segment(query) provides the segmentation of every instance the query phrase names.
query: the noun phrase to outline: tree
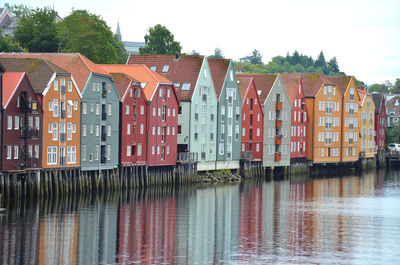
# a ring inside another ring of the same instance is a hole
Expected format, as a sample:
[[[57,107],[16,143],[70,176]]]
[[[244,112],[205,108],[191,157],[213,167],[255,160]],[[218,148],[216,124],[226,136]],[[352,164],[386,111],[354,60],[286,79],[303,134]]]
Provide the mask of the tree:
[[[59,28],[59,36],[60,40],[59,47],[62,52],[77,52],[81,53],[94,62],[106,64],[125,63],[126,61],[127,55],[122,43],[114,36],[104,20],[100,17],[85,10],[74,10],[71,14],[66,17],[63,21],[58,24]]]
[[[332,59],[328,61],[327,66],[328,73],[329,72],[339,73],[339,69],[336,57],[333,57]]]
[[[400,78],[397,78],[391,89],[393,94],[400,94]]]
[[[372,93],[373,92],[389,92],[389,88],[384,84],[376,84],[378,83],[370,85],[368,90]]]
[[[258,50],[256,49],[254,49],[251,54],[251,55],[247,57],[250,61],[250,63],[255,64],[262,64],[262,56]]]
[[[392,125],[390,128],[386,129],[386,133],[385,138],[386,136],[385,142],[388,143],[399,143],[400,141],[400,124],[398,123],[392,123]]]
[[[0,35],[0,52],[22,52],[27,51],[27,50],[21,47],[19,43],[14,41],[11,36],[8,36],[4,37],[1,33]]]
[[[149,33],[145,35],[144,39],[145,39],[146,46],[140,48],[140,54],[180,54],[182,49],[180,43],[174,40],[174,35],[164,26],[158,24],[151,28],[148,29]]]
[[[14,33],[14,39],[19,42],[21,46],[31,52],[56,52],[58,47],[58,42],[56,20],[56,11],[52,8],[48,7],[31,9],[21,6],[14,6],[13,11],[21,17]]]
[[[215,48],[214,53],[215,54],[208,57],[209,58],[221,59],[224,58],[222,51],[220,48]]]
[[[317,68],[321,68],[323,71],[326,67],[326,63],[324,55],[322,51],[321,51],[317,59],[314,64],[314,67]]]

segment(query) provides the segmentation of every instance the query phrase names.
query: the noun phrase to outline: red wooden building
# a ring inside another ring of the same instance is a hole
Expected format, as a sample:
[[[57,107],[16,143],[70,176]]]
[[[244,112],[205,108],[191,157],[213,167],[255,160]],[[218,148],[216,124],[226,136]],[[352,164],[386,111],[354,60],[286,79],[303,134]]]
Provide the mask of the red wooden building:
[[[385,150],[385,138],[386,116],[386,103],[385,98],[383,94],[373,93],[371,93],[375,106],[375,139],[376,149],[379,154]]]
[[[2,74],[2,97],[3,117],[2,140],[3,155],[2,156],[2,172],[7,171],[27,169],[37,169],[41,168],[42,158],[42,123],[43,113],[41,105],[40,105],[28,78],[25,73],[7,72]]]
[[[146,147],[146,160],[148,166],[160,166],[175,165],[177,158],[177,138],[178,108],[180,103],[173,86],[172,82],[152,71],[144,65],[100,65],[105,71],[112,73],[123,73],[140,83],[146,102],[146,108],[141,112],[138,101],[135,109],[136,113],[144,113],[144,115],[137,115],[136,125],[134,134],[143,136],[147,136]],[[125,114],[128,109],[123,109],[121,115]],[[128,136],[121,134],[122,139]],[[128,117],[126,121],[130,121]],[[122,140],[127,142],[130,140]]]
[[[262,161],[263,151],[263,112],[262,105],[260,102],[255,84],[253,77],[249,77],[237,75],[238,85],[240,93],[242,100],[242,111],[241,126],[242,130],[241,135],[241,150],[242,154],[249,151],[253,153],[253,161]]]
[[[102,67],[112,76],[121,99],[121,111],[120,115],[121,120],[120,125],[120,145],[121,149],[120,156],[120,165],[123,167],[129,166],[146,165],[147,143],[147,102],[140,83],[132,77],[124,73],[123,68],[117,70],[115,66],[109,73],[107,66]]]
[[[291,160],[306,159],[307,153],[307,134],[306,136],[308,121],[308,117],[303,90],[301,79],[301,75],[291,74],[282,74],[281,77],[286,91],[290,100],[292,106],[291,119],[291,127],[290,136],[291,134],[290,147],[291,154],[290,156]]]

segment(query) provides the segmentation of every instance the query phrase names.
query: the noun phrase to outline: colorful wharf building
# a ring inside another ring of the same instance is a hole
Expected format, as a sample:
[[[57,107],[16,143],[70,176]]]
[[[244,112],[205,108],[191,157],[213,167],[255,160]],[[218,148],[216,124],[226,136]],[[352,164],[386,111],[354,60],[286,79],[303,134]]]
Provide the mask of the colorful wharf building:
[[[99,65],[105,70],[110,73],[124,73],[132,81],[134,80],[140,84],[140,88],[136,86],[136,94],[130,92],[122,98],[122,128],[121,135],[122,139],[121,152],[127,155],[134,149],[139,150],[139,145],[145,148],[140,151],[141,163],[146,162],[148,167],[171,166],[176,165],[177,157],[177,134],[178,114],[179,100],[171,81],[152,71],[146,65]],[[128,132],[130,125],[132,122],[132,132]],[[137,145],[129,147],[135,140]],[[134,137],[128,138],[133,133]],[[139,152],[134,153],[139,157]],[[125,160],[128,157],[122,156]],[[137,99],[135,104],[135,95]],[[132,108],[133,117],[131,113]]]
[[[258,96],[257,91],[253,77],[243,77],[238,74],[237,77],[239,90],[242,101],[242,106],[241,111],[242,115],[241,132],[241,146],[242,158],[246,152],[251,152],[252,161],[262,161],[263,149],[263,110]]]
[[[177,129],[178,139],[178,152],[189,152],[196,153],[198,158],[197,171],[215,170],[215,162],[217,157],[216,148],[217,138],[216,134],[217,130],[217,99],[211,74],[207,58],[203,56],[171,55],[131,55],[128,60],[128,64],[144,64],[152,70],[162,76],[174,83],[175,90],[180,101],[180,105],[178,113],[178,125]]]
[[[290,154],[291,162],[296,162],[305,161],[307,157],[307,140],[308,118],[307,110],[305,102],[305,98],[301,80],[301,75],[291,74],[282,74],[281,77],[292,107],[291,116],[290,141]]]
[[[42,152],[42,125],[43,114],[41,106],[36,97],[33,89],[26,74],[22,72],[2,72],[0,81],[1,85],[2,118],[3,120],[1,134],[1,145],[2,149],[1,164],[0,170],[6,175],[6,172],[23,173],[27,170],[35,174],[41,168]]]
[[[384,154],[385,146],[385,139],[386,117],[386,102],[385,98],[383,94],[373,93],[371,93],[374,102],[375,108],[375,138],[376,150],[379,157],[382,158]]]
[[[241,129],[241,109],[242,103],[232,60],[224,59],[208,59],[208,62],[210,69],[218,102],[217,123],[217,135],[216,139],[217,145],[217,159],[215,168],[216,170],[225,169],[238,169],[241,153],[240,149],[241,139],[240,133]]]
[[[258,91],[257,93],[264,112],[263,131],[263,167],[275,168],[278,167],[288,167],[290,164],[290,137],[291,115],[291,105],[280,75],[268,74],[237,74],[241,77],[253,77]]]
[[[80,165],[82,171],[89,171],[112,170],[117,169],[119,165],[119,106],[120,98],[111,76],[101,68],[79,53],[27,53],[13,54],[2,54],[0,57],[20,58],[39,58],[44,59],[58,66],[71,74],[81,95],[81,123],[80,137],[81,142],[80,155]],[[102,138],[102,132],[107,134]],[[79,129],[77,129],[78,134],[79,136]],[[78,155],[76,160],[79,161]]]
[[[17,71],[26,72],[36,95],[41,104],[43,111],[42,131],[43,143],[43,157],[42,168],[47,169],[63,168],[65,167],[78,168],[80,165],[80,107],[81,95],[76,86],[75,82],[70,73],[45,60],[38,58],[2,58],[1,56],[0,61],[5,67],[11,71]]]
[[[309,121],[307,133],[307,160],[311,160],[313,164],[337,163],[341,161],[342,121],[342,95],[334,83],[324,76],[316,74],[304,74],[302,77],[302,81]]]
[[[375,116],[375,106],[372,97],[370,93],[360,89],[358,89],[359,99],[360,99],[359,104],[359,127],[358,125],[360,141],[359,142],[359,146],[360,158],[375,158],[375,139],[374,135],[375,131],[374,128],[375,124],[374,120]]]

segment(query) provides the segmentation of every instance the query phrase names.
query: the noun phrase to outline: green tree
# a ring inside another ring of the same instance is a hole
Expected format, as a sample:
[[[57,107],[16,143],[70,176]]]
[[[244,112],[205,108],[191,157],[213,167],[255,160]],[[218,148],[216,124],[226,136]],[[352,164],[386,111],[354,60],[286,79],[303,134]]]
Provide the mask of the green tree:
[[[14,41],[11,36],[8,36],[4,37],[0,32],[0,52],[22,52],[27,51],[26,49],[22,48],[19,44],[19,43]]]
[[[115,37],[106,23],[102,18],[85,10],[74,10],[71,14],[66,17],[63,21],[58,24],[60,40],[59,46],[62,52],[77,52],[81,53],[91,60],[96,63],[110,64],[117,63],[125,63],[126,61],[127,55],[122,43]]]
[[[250,63],[255,64],[262,64],[262,56],[258,50],[256,49],[254,49],[251,54],[251,55],[247,57],[250,61]]]
[[[145,40],[146,46],[140,48],[140,54],[180,54],[182,49],[180,43],[174,40],[174,35],[164,26],[158,24],[151,28],[151,26],[148,30],[148,34],[146,34],[144,38]]]
[[[369,86],[369,92],[389,92],[389,88],[384,84],[378,84],[376,83]]]
[[[400,94],[400,78],[397,78],[391,89],[393,94]]]
[[[210,58],[220,59],[224,58],[224,56],[221,49],[219,48],[215,48],[214,53],[215,54],[207,57]]]
[[[322,51],[321,51],[317,59],[314,64],[314,68],[321,68],[322,70],[326,69],[326,63],[324,55]]]
[[[400,123],[392,123],[392,125],[390,128],[386,129],[385,142],[388,143],[399,143],[400,141]]]
[[[339,73],[339,69],[336,57],[333,57],[332,59],[328,61],[327,66],[328,69],[326,70],[329,72]]]
[[[16,6],[11,10],[20,16],[20,20],[14,32],[14,39],[19,42],[22,47],[27,49],[31,52],[53,52],[57,51],[58,43],[56,20],[56,11],[52,8],[48,7],[32,9],[28,9],[27,7],[20,6]]]

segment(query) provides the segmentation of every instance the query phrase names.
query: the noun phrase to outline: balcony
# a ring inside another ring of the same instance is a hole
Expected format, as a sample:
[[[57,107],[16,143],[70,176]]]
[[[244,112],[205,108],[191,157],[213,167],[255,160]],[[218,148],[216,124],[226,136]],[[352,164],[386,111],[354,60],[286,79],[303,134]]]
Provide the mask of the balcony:
[[[275,127],[278,128],[282,128],[282,121],[283,120],[277,119],[275,121]]]
[[[282,135],[276,135],[275,138],[275,144],[277,145],[281,145],[282,143]]]
[[[101,164],[105,164],[107,159],[106,158],[105,156],[101,156]]]
[[[23,95],[21,95],[20,100],[21,112],[24,113],[31,113],[32,111],[32,110],[29,103],[26,101]]]
[[[198,153],[182,152],[177,154],[177,162],[180,163],[184,163],[197,162],[198,160]]]
[[[34,157],[28,156],[30,155],[24,154],[22,153],[20,156],[19,163],[19,167],[20,169],[27,168],[37,167],[38,165],[38,159]]]
[[[60,133],[60,142],[65,142],[66,140],[66,133]]]
[[[278,111],[282,111],[282,102],[276,102],[276,110]]]
[[[21,129],[21,138],[28,138],[37,137],[38,135],[38,129],[37,129],[33,127],[24,127],[22,128]]]
[[[281,161],[281,153],[279,152],[275,152],[274,158],[275,162]]]
[[[106,133],[102,133],[101,136],[101,141],[106,141],[107,139],[107,134]]]
[[[61,109],[60,115],[61,117],[61,119],[65,119],[65,110]]]
[[[241,159],[243,160],[252,161],[253,159],[253,152],[251,151],[245,151],[241,152]]]
[[[106,112],[102,112],[102,119],[103,121],[107,120],[107,113]]]

